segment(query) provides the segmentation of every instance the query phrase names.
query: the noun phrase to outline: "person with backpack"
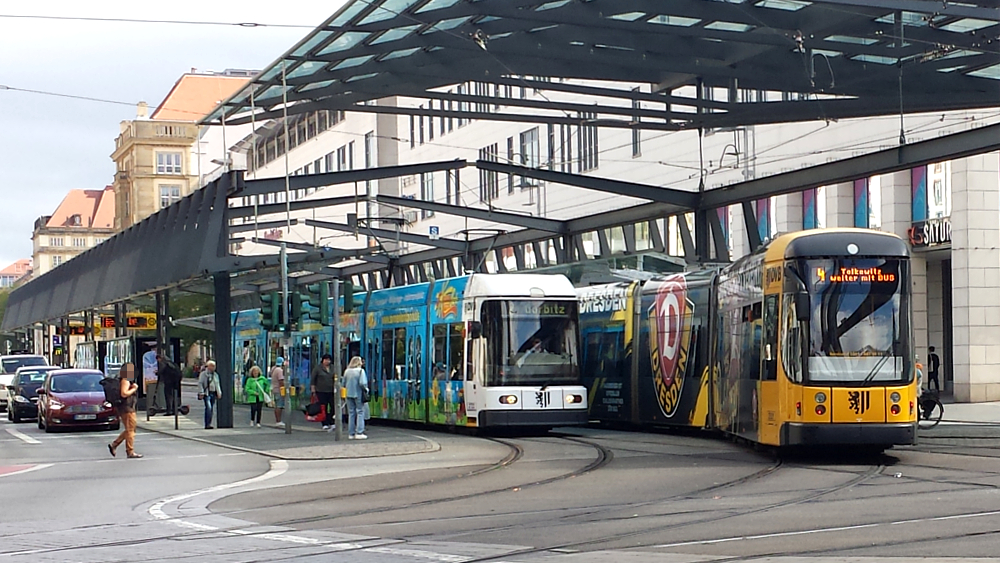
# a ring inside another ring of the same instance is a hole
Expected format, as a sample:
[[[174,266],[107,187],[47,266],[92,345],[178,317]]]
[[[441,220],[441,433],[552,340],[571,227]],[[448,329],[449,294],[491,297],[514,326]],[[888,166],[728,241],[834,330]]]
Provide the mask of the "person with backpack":
[[[201,373],[199,377],[199,389],[198,398],[203,400],[205,405],[205,429],[213,429],[212,422],[215,404],[222,395],[222,391],[221,384],[216,369],[216,363],[210,359],[205,365],[205,369]]]
[[[261,420],[263,405],[271,402],[271,385],[269,379],[263,377],[261,369],[254,365],[250,370],[244,387],[245,395],[250,406],[250,425],[261,428]]]
[[[117,411],[123,428],[120,434],[112,443],[108,444],[108,448],[112,456],[116,457],[117,447],[124,441],[127,455],[130,460],[144,457],[134,450],[134,441],[136,425],[136,396],[139,386],[133,381],[135,374],[135,367],[130,363],[125,363],[120,368],[118,377],[119,383],[117,397],[112,396],[110,401]],[[106,389],[106,399],[108,394],[113,394],[113,390]]]
[[[156,374],[164,390],[166,409],[165,415],[169,416],[173,416],[179,405],[180,384],[182,376],[181,372],[175,364],[161,355],[156,355],[157,365]]]

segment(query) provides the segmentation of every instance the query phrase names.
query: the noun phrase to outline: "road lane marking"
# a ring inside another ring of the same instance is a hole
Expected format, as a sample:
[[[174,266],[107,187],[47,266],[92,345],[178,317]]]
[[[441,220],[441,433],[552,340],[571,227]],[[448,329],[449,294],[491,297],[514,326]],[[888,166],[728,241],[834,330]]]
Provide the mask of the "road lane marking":
[[[153,504],[148,510],[149,514],[158,520],[171,520],[170,516],[165,513],[163,509],[166,505],[188,500],[200,495],[213,493],[244,486],[279,477],[288,470],[288,462],[283,460],[270,460],[270,470],[261,475],[241,481],[219,485],[163,499]],[[180,519],[172,520],[179,525],[184,526],[191,524]],[[213,530],[218,529],[211,526]]]
[[[45,469],[52,466],[54,464],[37,464],[35,465],[21,465],[4,467],[0,467],[0,478],[22,474]]]
[[[736,541],[765,539],[823,533],[854,530],[887,526],[892,526],[960,519],[977,518],[1000,515],[1000,511],[989,511],[968,513],[946,516],[930,517],[887,522],[834,527],[753,535],[738,536],[705,540],[698,540],[655,545],[656,548],[671,548],[698,545],[711,545]]]
[[[28,444],[36,445],[42,443],[36,439],[26,435],[17,430],[13,428],[7,428],[6,431],[13,436],[19,439]]]

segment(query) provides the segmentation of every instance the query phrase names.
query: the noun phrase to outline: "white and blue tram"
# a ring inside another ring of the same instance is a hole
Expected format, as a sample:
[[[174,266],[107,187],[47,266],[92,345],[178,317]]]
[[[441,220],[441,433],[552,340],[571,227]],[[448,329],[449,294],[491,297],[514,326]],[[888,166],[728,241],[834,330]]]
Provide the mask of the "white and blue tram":
[[[388,419],[455,426],[480,427],[524,426],[543,427],[584,424],[588,418],[587,394],[580,375],[578,311],[576,291],[568,279],[560,275],[530,274],[476,274],[354,294],[354,311],[340,315],[341,351],[345,364],[348,356],[360,355],[364,359],[372,393],[370,407],[372,418]],[[270,336],[267,356],[283,354],[290,359],[290,374],[301,402],[308,387],[308,367],[321,354],[329,351],[331,329],[317,325],[293,334],[291,349],[281,350],[277,333]],[[264,334],[248,326],[245,311],[242,328],[236,327],[236,347],[241,347],[239,334]],[[237,362],[248,354],[236,349]]]

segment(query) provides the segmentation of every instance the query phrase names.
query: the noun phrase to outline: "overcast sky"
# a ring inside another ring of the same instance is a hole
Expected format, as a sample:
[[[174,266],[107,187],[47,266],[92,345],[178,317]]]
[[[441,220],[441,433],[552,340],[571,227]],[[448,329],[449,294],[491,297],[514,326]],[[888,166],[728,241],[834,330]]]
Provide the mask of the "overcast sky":
[[[272,62],[311,30],[302,28],[257,27],[43,20],[6,17],[12,15],[200,21],[317,26],[336,11],[345,1],[286,0],[277,4],[260,0],[244,0],[237,3],[196,0],[175,0],[161,5],[119,0],[88,2],[60,0],[37,0],[23,3],[3,2],[0,6],[0,82],[2,86],[134,103],[145,101],[151,106],[160,102],[180,76],[191,69],[222,70],[229,68],[260,69]],[[0,269],[18,259],[31,257],[31,238],[34,220],[53,212],[69,189],[101,189],[113,181],[114,163],[110,158],[120,121],[135,118],[135,106],[92,102],[0,89]]]

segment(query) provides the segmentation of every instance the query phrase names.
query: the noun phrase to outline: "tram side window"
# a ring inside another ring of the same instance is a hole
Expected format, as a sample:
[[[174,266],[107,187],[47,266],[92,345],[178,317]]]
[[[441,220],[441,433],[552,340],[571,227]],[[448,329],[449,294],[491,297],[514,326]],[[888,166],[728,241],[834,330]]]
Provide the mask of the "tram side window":
[[[582,376],[589,379],[599,377],[600,373],[601,359],[601,332],[591,332],[586,335],[584,347],[584,354]]]
[[[464,335],[463,333],[464,327],[462,323],[453,323],[449,325],[449,361],[447,365],[450,380],[457,381],[462,379],[462,370],[464,359]]]
[[[781,324],[782,330],[781,348],[782,364],[786,376],[793,382],[802,382],[801,343],[801,334],[796,315],[794,296],[786,293],[783,297],[782,310],[782,320]]]
[[[405,328],[399,328],[395,330],[394,349],[394,368],[393,379],[398,380],[403,380],[407,379],[406,372],[407,348],[406,337],[406,332]]]
[[[762,380],[766,380],[773,381],[777,379],[777,356],[778,352],[777,345],[778,313],[778,295],[769,295],[765,297],[763,321],[764,327],[764,341],[763,366],[761,372],[761,376]]]
[[[391,330],[382,330],[382,359],[381,363],[383,380],[386,381],[395,379],[393,356],[394,345],[393,344],[394,332]]]
[[[447,362],[448,358],[447,352],[448,338],[448,325],[434,325],[432,330],[433,336],[433,354],[432,377],[435,380],[444,380],[447,378],[448,370]]]

